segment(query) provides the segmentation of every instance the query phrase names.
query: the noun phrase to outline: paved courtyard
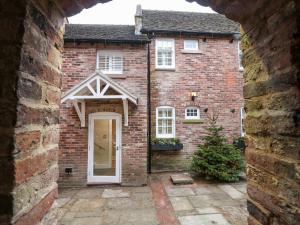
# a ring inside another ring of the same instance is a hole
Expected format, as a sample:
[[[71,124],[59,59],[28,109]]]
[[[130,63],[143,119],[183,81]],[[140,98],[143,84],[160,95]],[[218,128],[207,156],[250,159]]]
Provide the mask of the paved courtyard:
[[[171,183],[169,179],[170,174],[153,174],[149,179],[149,185],[144,187],[125,187],[111,186],[91,187],[76,189],[61,189],[56,204],[59,210],[59,221],[61,225],[166,225],[242,225],[247,224],[246,197],[246,191],[245,182],[241,182],[232,184],[219,184],[211,183],[201,180],[196,180],[194,184],[176,186]]]

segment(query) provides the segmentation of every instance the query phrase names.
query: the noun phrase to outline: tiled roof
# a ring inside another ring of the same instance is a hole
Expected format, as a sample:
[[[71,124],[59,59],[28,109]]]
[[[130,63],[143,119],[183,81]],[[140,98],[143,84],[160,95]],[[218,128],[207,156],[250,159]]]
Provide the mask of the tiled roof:
[[[149,41],[145,35],[135,35],[135,27],[130,25],[102,25],[80,24],[67,24],[65,33],[64,38],[65,42],[72,42],[76,41],[87,42],[114,42],[135,43],[144,43]]]
[[[233,21],[228,19],[224,16],[219,14],[211,13],[180,12],[174,11],[142,10],[143,20],[143,26],[142,31],[148,33],[146,32],[167,33],[176,33],[215,34],[226,35],[231,34],[240,33],[239,24]]]

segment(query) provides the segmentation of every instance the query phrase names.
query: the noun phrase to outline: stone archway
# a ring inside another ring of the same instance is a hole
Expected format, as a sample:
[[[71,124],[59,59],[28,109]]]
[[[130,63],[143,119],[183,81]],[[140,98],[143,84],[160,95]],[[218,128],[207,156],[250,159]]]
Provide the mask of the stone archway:
[[[2,31],[0,35],[0,69],[1,73],[0,84],[1,117],[0,130],[1,149],[0,154],[0,224],[10,224],[37,224],[49,210],[57,193],[58,112],[60,89],[62,41],[65,17],[78,13],[84,8],[88,8],[100,2],[104,3],[110,0],[41,0],[5,0],[0,2],[0,27]],[[274,1],[260,0],[249,1],[243,0],[195,0],[200,4],[209,6],[228,17],[241,23],[245,33],[242,39],[245,56],[245,76],[244,94],[248,116],[246,123],[248,144],[247,157],[248,164],[249,224],[286,225],[298,224],[300,220],[299,200],[300,99],[299,84],[300,80],[299,65],[299,15],[300,2],[296,0],[278,0]]]

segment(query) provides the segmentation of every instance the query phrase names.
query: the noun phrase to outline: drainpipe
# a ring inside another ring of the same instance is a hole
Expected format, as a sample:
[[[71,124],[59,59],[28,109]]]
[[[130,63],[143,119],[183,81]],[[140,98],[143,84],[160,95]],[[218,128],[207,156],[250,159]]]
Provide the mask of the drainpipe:
[[[148,50],[147,55],[147,102],[148,120],[147,132],[148,140],[148,160],[147,169],[148,173],[151,173],[152,160],[152,156],[151,139],[151,130],[152,126],[151,121],[151,89],[150,70],[150,43],[148,43],[147,46]]]

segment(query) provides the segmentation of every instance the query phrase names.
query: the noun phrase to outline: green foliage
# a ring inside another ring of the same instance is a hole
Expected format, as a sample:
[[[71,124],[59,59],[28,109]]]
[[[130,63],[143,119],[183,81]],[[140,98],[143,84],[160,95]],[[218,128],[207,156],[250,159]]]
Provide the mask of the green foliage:
[[[244,152],[246,147],[245,142],[245,141],[244,137],[236,137],[235,139],[234,137],[233,144],[236,148],[240,149],[240,151]]]
[[[177,138],[152,138],[152,139],[151,143],[154,144],[171,144],[175,145],[176,144],[180,144],[180,140]]]
[[[233,145],[227,143],[227,138],[223,135],[221,135],[222,127],[216,125],[217,116],[213,116],[210,120],[210,125],[208,129],[207,128],[208,133],[203,140],[203,144],[198,145],[198,149],[193,155],[191,164],[190,168],[198,174],[203,176],[207,179],[213,179],[221,181],[229,182],[233,182],[239,180],[239,175],[243,168],[243,159],[240,150]]]

